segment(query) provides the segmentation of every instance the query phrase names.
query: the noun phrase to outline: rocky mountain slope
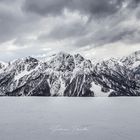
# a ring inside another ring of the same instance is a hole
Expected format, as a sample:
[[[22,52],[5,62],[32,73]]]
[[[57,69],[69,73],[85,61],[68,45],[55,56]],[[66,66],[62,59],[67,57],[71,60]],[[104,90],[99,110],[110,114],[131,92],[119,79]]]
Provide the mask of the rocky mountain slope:
[[[82,57],[80,54],[73,55],[61,52],[57,54],[53,55],[49,58],[44,58],[42,60],[30,57],[20,59],[12,61],[7,64],[0,61],[0,95],[3,96],[139,96],[140,94],[140,51],[134,53],[129,56],[118,59],[112,59],[100,62],[101,63],[95,63]]]

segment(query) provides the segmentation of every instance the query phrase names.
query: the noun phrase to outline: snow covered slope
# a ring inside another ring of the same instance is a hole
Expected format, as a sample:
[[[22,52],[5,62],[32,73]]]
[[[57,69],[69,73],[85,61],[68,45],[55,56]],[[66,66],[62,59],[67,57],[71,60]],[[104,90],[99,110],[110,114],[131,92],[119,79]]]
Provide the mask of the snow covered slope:
[[[28,57],[12,61],[7,64],[0,62],[0,95],[3,96],[139,96],[140,94],[140,51],[134,53],[129,56],[118,59],[112,58],[109,60],[104,61],[95,63],[90,60],[86,59],[79,54],[72,55],[70,54],[61,52],[46,58],[43,58],[42,60],[31,57]]]

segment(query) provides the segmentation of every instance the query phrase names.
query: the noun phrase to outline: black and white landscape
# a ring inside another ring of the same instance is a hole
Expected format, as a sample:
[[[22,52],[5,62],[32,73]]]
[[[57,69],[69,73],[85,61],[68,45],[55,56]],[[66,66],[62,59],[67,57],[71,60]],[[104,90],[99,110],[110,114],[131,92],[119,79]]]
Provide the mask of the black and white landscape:
[[[90,60],[86,59],[79,54],[72,55],[67,53],[60,52],[49,57],[36,58],[30,57],[19,59],[5,63],[1,62],[0,67],[0,95],[3,96],[74,96],[87,97],[110,96],[108,97],[115,96],[140,96],[140,51],[137,51],[128,56],[126,56],[117,59],[113,58],[107,60],[101,61]]]
[[[0,0],[0,140],[140,140],[140,73],[140,0]]]

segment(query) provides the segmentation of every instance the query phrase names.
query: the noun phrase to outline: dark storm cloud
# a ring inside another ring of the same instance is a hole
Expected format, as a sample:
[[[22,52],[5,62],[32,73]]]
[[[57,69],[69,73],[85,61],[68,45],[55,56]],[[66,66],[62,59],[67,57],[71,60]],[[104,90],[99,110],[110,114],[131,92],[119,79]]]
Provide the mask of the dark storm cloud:
[[[15,12],[14,14],[14,11],[6,4],[10,2],[6,0],[7,1],[1,0],[0,3],[0,41],[4,41],[10,38],[11,38],[12,35],[15,34],[15,29],[13,28],[17,25],[18,25],[20,19],[19,18]]]
[[[83,14],[94,15],[100,15],[102,16],[115,13],[116,12],[122,7],[122,2],[123,4],[124,0],[26,0],[24,5],[23,8],[26,11],[35,13],[41,15],[57,15],[61,14],[64,9],[66,8],[73,11],[77,10]]]
[[[24,4],[23,9],[27,12],[29,12],[43,16],[48,16],[46,15],[53,16],[60,16],[63,12],[64,9],[68,9],[72,12],[77,11],[82,15],[86,15],[93,20],[101,25],[96,33],[95,33],[94,28],[93,26],[90,30],[88,27],[88,23],[84,25],[83,26],[80,22],[78,23],[66,24],[58,25],[55,27],[48,33],[40,35],[38,39],[41,40],[45,40],[50,39],[55,40],[59,40],[71,38],[75,39],[75,43],[76,47],[81,46],[93,44],[100,45],[107,43],[111,43],[116,42],[121,40],[124,41],[124,38],[130,37],[130,36],[134,37],[134,34],[138,31],[130,27],[117,26],[117,24],[119,24],[125,20],[130,13],[131,15],[131,11],[135,11],[135,9],[139,7],[140,0],[85,0],[52,0],[39,0],[41,1],[35,0],[26,0]],[[123,6],[126,4],[125,10],[129,13],[124,16],[123,13]],[[109,18],[107,23],[104,22],[104,18],[108,17],[106,16],[111,16],[111,18]],[[108,24],[108,30],[103,29],[102,26],[107,26]],[[135,16],[139,17],[139,12],[137,12]]]
[[[3,42],[13,39],[19,35],[23,33],[25,33],[24,26],[26,22],[28,24],[30,21],[27,20],[25,14],[24,16],[21,10],[21,7],[23,0],[17,0],[13,1],[9,0],[0,0],[0,42]]]
[[[58,40],[62,40],[72,38],[76,38],[80,36],[84,36],[87,32],[85,26],[86,28],[86,24],[83,24],[79,22],[74,22],[76,23],[67,23],[66,25],[66,23],[55,26],[48,34],[42,34],[41,37],[40,35],[38,39],[41,40],[48,40],[46,39],[52,40],[50,39],[55,40],[53,39],[57,40],[60,39]]]
[[[26,0],[25,3],[25,5],[23,7],[24,10],[26,11],[35,13],[41,15],[50,15],[48,14],[55,15],[60,14],[63,9],[68,3],[68,1],[66,0],[55,0],[57,1],[53,0]]]
[[[135,8],[139,6],[140,2],[140,0],[129,0],[128,5],[129,8]]]
[[[119,42],[119,41],[123,42],[127,44],[134,43],[132,44],[139,43],[140,43],[140,30],[139,30],[136,28],[119,28],[121,29],[117,28],[115,28],[110,30],[106,32],[102,31],[104,30],[100,30],[95,34],[97,35],[93,34],[92,34],[88,36],[87,37],[83,36],[77,39],[75,43],[75,46],[83,47],[89,45],[100,46],[111,43]]]
[[[21,35],[22,34],[26,34],[26,32],[29,32],[33,28],[32,21],[34,21],[35,25],[38,19],[37,15],[33,20],[32,16],[28,18],[28,12],[37,14],[41,15],[45,17],[48,15],[50,16],[54,16],[55,15],[60,16],[65,8],[68,9],[73,12],[78,11],[82,14],[84,14],[90,17],[96,18],[100,18],[101,22],[103,17],[104,18],[109,15],[115,14],[121,9],[124,2],[128,3],[127,7],[131,9],[133,7],[138,7],[140,2],[139,0],[16,0],[13,2],[10,0],[0,0],[0,42],[5,41],[14,38],[15,36],[19,36],[19,31]],[[84,25],[84,26],[79,23],[72,23],[72,25],[69,24],[65,25],[62,24],[61,26],[54,27],[54,29],[49,33],[42,35],[38,38],[45,38],[45,36],[49,38],[60,39],[70,37],[82,36],[87,34],[87,25]],[[139,14],[140,12],[138,11],[136,16],[139,18]],[[21,11],[17,10],[21,9]],[[112,28],[111,25],[110,28]],[[92,29],[91,32],[93,32]],[[24,13],[19,13],[22,12]]]
[[[34,27],[38,19],[38,17],[28,15],[23,12],[21,6],[22,8],[23,2],[25,0],[13,0],[15,1],[7,0],[0,0],[0,42],[4,42],[9,40],[14,39],[16,38],[30,33],[33,32]]]

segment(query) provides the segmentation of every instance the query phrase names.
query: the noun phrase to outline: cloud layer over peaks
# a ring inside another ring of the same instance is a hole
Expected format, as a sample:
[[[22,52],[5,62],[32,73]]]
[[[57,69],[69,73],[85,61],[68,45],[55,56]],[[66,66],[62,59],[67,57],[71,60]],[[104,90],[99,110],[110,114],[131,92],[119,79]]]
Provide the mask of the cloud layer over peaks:
[[[61,51],[67,51],[73,53],[73,50],[81,53],[86,56],[95,57],[99,58],[102,57],[126,55],[132,52],[140,49],[140,0],[73,0],[13,0],[15,1],[7,0],[0,0],[0,59],[7,61],[16,58],[27,56],[29,55],[50,54]],[[113,53],[112,55],[112,50],[117,50]],[[120,53],[121,49],[125,50],[124,51]]]

